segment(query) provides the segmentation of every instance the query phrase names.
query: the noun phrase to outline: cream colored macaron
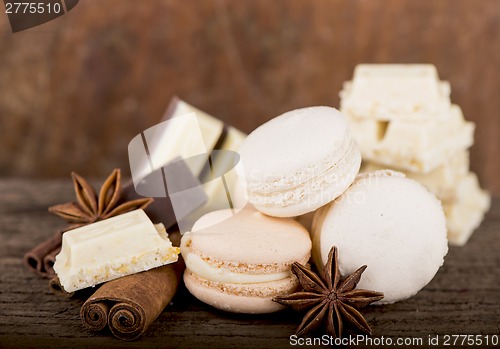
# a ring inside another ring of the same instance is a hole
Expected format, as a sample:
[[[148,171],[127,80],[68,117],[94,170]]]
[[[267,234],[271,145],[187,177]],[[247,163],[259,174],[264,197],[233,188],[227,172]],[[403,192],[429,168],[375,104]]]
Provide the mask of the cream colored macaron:
[[[420,184],[398,172],[384,170],[360,175],[350,188],[333,202],[317,211],[313,223],[313,258],[319,269],[326,261],[331,246],[337,246],[339,253],[339,262],[341,275],[349,275],[362,265],[366,264],[367,268],[359,284],[359,288],[384,292],[384,299],[378,303],[391,303],[411,297],[431,281],[443,263],[448,250],[445,217],[440,202]]]
[[[187,288],[195,297],[208,304],[225,311],[244,313],[267,313],[281,310],[282,306],[272,300],[276,295],[292,293],[298,285],[297,279],[291,272],[291,264],[296,261],[305,265],[310,258],[311,248],[311,241],[307,230],[295,220],[271,217],[262,214],[249,206],[234,215],[230,210],[214,211],[200,218],[193,228],[192,232],[186,233],[181,239],[181,252],[186,264],[184,279]]]
[[[247,137],[238,151],[241,156],[248,193],[248,200],[260,211],[271,216],[284,217],[293,217],[313,211],[330,202],[338,196],[352,183],[359,171],[361,160],[360,152],[349,134],[344,116],[334,108],[319,106],[294,110],[281,115],[267,122],[256,129]]]

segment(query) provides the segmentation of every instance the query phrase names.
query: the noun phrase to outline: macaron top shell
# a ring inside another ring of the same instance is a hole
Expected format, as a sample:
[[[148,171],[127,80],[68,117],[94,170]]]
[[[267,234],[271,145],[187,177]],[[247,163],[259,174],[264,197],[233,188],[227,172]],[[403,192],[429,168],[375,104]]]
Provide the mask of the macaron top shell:
[[[296,261],[306,262],[310,255],[311,247],[311,241],[307,230],[299,223],[292,219],[276,218],[264,215],[249,206],[233,215],[225,210],[211,212],[201,218],[201,223],[198,223],[199,230],[184,234],[181,244],[181,253],[194,253],[213,262],[255,265],[288,265]],[[214,225],[210,225],[210,221],[214,221]]]
[[[238,151],[242,161],[248,188],[255,191],[279,190],[303,183],[323,173],[340,160],[346,153],[351,141],[344,116],[334,108],[322,106],[318,106],[294,110],[283,114],[265,123],[253,131],[246,139]]]
[[[342,275],[348,275],[365,263],[367,267],[359,283],[359,287],[384,292],[385,297],[380,303],[390,303],[407,298],[415,294],[432,279],[443,262],[448,250],[445,218],[440,202],[420,184],[407,178],[403,174],[386,170],[373,173],[360,175],[348,190],[334,201],[317,212],[313,225],[314,253],[315,262],[320,266],[326,262],[329,249],[334,245],[341,251],[339,264]]]

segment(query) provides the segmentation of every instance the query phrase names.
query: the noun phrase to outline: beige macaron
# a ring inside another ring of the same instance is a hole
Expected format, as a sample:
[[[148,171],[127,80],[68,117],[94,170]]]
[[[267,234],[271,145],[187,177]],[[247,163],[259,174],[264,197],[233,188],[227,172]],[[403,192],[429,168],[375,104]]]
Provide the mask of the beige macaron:
[[[282,306],[272,301],[272,297],[293,292],[298,287],[298,281],[291,271],[291,263],[296,262],[306,264],[310,258],[311,242],[307,229],[293,219],[269,217],[248,206],[234,215],[230,210],[214,211],[203,216],[194,226],[192,231],[185,234],[181,242],[181,252],[186,263],[184,278],[186,286],[191,293],[200,300],[221,310],[240,313],[268,313],[281,310]]]

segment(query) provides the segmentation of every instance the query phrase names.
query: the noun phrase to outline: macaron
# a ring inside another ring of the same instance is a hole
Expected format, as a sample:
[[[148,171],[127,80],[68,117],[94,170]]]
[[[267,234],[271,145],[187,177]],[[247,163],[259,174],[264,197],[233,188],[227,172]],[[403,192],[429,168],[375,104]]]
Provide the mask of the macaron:
[[[248,193],[248,199],[260,212],[277,217],[293,217],[313,211],[335,199],[352,183],[359,171],[361,160],[360,153],[357,146],[349,134],[345,118],[337,109],[323,106],[317,106],[290,111],[270,120],[253,131],[245,140],[238,151],[241,157]]]
[[[313,223],[313,258],[319,269],[326,263],[329,250],[333,245],[339,249],[339,267],[342,275],[349,275],[362,265],[368,265],[359,283],[359,288],[384,292],[384,299],[377,303],[392,303],[409,298],[414,295],[432,280],[443,262],[448,250],[445,218],[441,204],[425,187],[401,173],[387,170],[383,170],[359,175],[355,182],[337,199],[316,212]]]
[[[184,279],[185,284],[190,293],[203,302],[221,310],[239,313],[268,313],[280,310],[284,307],[272,301],[273,297],[293,292],[298,287],[298,281],[291,271],[291,263],[296,262],[307,264],[311,253],[311,242],[308,231],[294,219],[269,217],[248,206],[235,214],[228,209],[211,212],[201,217],[195,224],[192,231],[183,235],[181,242],[181,252],[186,264]]]

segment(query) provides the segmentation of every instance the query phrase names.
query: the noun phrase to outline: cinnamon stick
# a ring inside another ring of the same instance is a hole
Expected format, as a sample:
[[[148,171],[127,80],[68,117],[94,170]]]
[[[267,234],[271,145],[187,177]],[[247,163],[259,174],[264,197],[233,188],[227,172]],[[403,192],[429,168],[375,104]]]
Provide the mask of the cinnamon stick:
[[[51,277],[55,274],[50,264],[44,264],[44,258],[55,251],[60,249],[61,244],[62,240],[62,235],[65,230],[58,230],[53,236],[46,240],[42,242],[35,247],[24,255],[23,262],[27,268],[44,277]],[[53,255],[55,256],[58,252]]]
[[[102,285],[83,305],[80,311],[80,317],[85,327],[93,331],[99,331],[105,328],[109,327],[114,336],[120,339],[129,341],[136,339],[141,336],[169,303],[175,294],[178,287],[183,268],[177,263],[172,264],[113,280]]]
[[[43,268],[44,268],[46,272],[48,277],[54,277],[55,273],[53,267],[55,262],[55,258],[57,254],[61,251],[61,245],[60,245],[54,249],[47,254],[43,259]]]

